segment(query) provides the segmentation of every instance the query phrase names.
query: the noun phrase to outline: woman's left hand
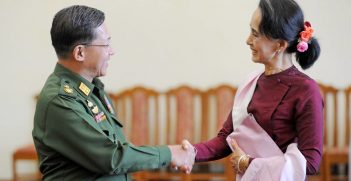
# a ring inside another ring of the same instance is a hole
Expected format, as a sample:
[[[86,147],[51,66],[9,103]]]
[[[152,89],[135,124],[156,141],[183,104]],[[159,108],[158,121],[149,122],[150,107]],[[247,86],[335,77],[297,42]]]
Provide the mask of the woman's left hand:
[[[233,152],[231,156],[230,160],[234,169],[236,173],[241,174],[243,174],[245,170],[243,170],[241,165],[239,163],[243,162],[244,161],[243,158],[240,160],[238,160],[242,157],[247,157],[247,156],[244,151],[240,148],[235,140],[236,139],[231,139],[231,145],[233,149]],[[238,167],[241,166],[240,168]]]

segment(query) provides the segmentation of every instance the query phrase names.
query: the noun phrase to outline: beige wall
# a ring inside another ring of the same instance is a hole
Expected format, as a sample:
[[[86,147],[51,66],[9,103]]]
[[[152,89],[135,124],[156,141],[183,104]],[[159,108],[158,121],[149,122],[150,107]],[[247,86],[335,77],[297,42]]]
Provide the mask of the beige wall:
[[[53,15],[62,8],[77,3],[93,6],[106,12],[107,16],[107,23],[116,53],[111,59],[108,76],[103,79],[107,86],[107,90],[113,91],[139,84],[149,86],[157,89],[164,90],[182,83],[190,84],[201,88],[205,88],[226,82],[237,85],[246,74],[255,69],[262,68],[250,62],[250,51],[244,42],[249,32],[249,22],[251,14],[256,7],[258,1],[228,0],[103,0],[96,1],[90,0],[65,0],[55,1],[33,0],[0,0],[0,35],[1,67],[0,110],[2,117],[0,121],[0,179],[6,179],[11,178],[11,155],[15,148],[32,141],[31,135],[34,107],[33,97],[41,88],[47,76],[52,72],[56,59],[50,40],[49,32]],[[311,22],[320,41],[322,49],[322,54],[316,65],[305,73],[322,82],[343,88],[351,84],[351,78],[349,49],[351,26],[350,15],[351,0],[313,0],[301,1],[307,19]]]

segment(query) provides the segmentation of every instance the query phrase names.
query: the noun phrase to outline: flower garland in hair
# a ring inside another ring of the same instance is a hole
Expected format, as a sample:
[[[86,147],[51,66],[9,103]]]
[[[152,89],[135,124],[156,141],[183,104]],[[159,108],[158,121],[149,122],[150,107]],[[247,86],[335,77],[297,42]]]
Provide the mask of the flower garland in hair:
[[[306,21],[304,24],[304,31],[300,32],[300,38],[298,40],[297,51],[301,52],[305,52],[308,48],[308,43],[310,43],[310,39],[312,38],[313,31],[314,31],[311,26],[310,22]]]

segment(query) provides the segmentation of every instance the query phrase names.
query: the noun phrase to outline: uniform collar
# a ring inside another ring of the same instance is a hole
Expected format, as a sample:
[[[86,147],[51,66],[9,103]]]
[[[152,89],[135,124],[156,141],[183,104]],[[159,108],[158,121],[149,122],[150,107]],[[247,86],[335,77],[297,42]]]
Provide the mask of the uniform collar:
[[[92,82],[95,86],[96,87],[101,90],[105,89],[104,88],[104,85],[99,78],[94,78]]]
[[[92,93],[95,86],[95,85],[84,78],[78,74],[71,71],[65,67],[58,63],[57,63],[54,71],[55,72],[53,73],[62,78],[64,77],[68,82],[68,83],[72,85],[74,89],[76,89],[82,96],[86,98],[90,96]],[[103,84],[99,81],[102,85],[103,87]]]

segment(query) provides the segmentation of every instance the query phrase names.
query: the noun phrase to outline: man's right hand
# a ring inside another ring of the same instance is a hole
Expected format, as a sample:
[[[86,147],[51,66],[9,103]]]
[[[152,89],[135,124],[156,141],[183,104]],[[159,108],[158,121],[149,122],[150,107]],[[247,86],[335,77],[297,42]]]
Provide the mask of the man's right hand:
[[[195,159],[196,154],[194,149],[190,149],[194,147],[186,140],[183,140],[181,145],[170,145],[168,146],[171,152],[172,156],[172,163],[171,161],[172,167],[177,168],[179,167],[182,171],[189,174],[191,172]]]

